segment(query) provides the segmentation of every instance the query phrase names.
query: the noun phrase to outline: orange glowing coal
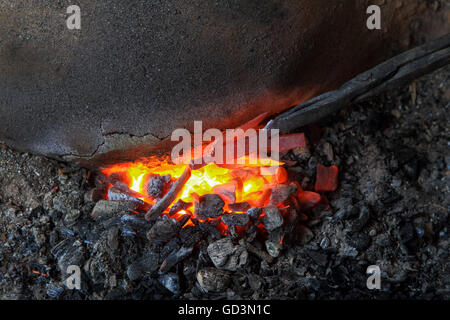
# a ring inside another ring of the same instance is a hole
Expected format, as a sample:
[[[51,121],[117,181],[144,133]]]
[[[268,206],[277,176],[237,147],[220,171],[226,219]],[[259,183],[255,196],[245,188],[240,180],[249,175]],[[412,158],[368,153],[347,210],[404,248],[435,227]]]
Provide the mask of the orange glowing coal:
[[[226,204],[225,210],[232,203],[248,202],[252,206],[260,206],[265,204],[260,202],[264,192],[279,182],[275,176],[278,176],[285,170],[281,166],[275,172],[268,170],[269,164],[259,160],[257,164],[248,165],[222,166],[211,163],[196,170],[191,170],[191,175],[176,198],[173,203],[181,199],[185,202],[190,202],[194,203],[199,196],[216,193],[222,197]],[[102,173],[107,176],[119,176],[123,183],[127,184],[129,189],[141,195],[140,199],[150,204],[155,204],[156,200],[149,196],[147,189],[147,185],[150,178],[156,175],[170,175],[170,179],[174,182],[181,176],[187,166],[182,164],[172,164],[166,159],[149,158],[144,161],[117,164],[102,170]],[[192,214],[193,208],[188,208],[188,211]],[[187,213],[184,209],[181,213]],[[275,164],[283,165],[279,162]]]
[[[161,158],[151,157],[135,162],[117,164],[102,170],[102,174],[109,178],[107,187],[115,186],[114,182],[119,182],[122,187],[124,183],[133,197],[138,198],[151,207],[145,217],[149,220],[160,215],[168,214],[185,223],[186,214],[193,217],[196,204],[208,194],[216,194],[225,202],[223,209],[227,212],[240,213],[244,214],[249,207],[264,207],[269,204],[279,206],[281,210],[286,207],[285,201],[292,195],[280,196],[280,194],[287,193],[289,183],[286,170],[282,167],[283,163],[271,158],[268,154],[266,158],[259,153],[257,157],[251,152],[243,154],[241,152],[231,164],[203,163],[197,164],[195,160],[188,164],[177,164],[168,157]],[[279,142],[271,152],[282,152],[297,148],[302,148],[306,146],[304,133],[279,135]],[[216,145],[214,141],[208,145],[200,145],[196,148],[203,149],[204,154],[211,155]],[[258,127],[261,116],[240,127],[244,129]],[[224,140],[224,145],[237,142],[233,139]],[[236,139],[241,142],[247,142],[245,135]],[[278,190],[279,194],[272,197],[273,190]],[[195,152],[191,153],[191,161]],[[298,188],[293,189],[301,191],[297,183]],[[189,220],[188,225],[193,222]],[[219,224],[218,229],[223,225]]]

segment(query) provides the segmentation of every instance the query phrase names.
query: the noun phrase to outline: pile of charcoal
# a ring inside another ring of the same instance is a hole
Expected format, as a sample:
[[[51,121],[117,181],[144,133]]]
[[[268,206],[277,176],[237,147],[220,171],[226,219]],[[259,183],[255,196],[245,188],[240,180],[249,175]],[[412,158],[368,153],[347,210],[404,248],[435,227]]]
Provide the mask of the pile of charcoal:
[[[218,190],[219,194],[208,194],[197,196],[194,203],[189,203],[179,200],[172,204],[173,198],[171,191],[180,187],[188,180],[189,173],[174,182],[167,176],[152,175],[147,185],[148,193],[158,197],[156,204],[152,205],[140,199],[138,194],[130,189],[122,182],[99,176],[94,187],[85,194],[84,201],[92,209],[85,219],[77,219],[75,223],[84,229],[86,236],[84,241],[105,252],[102,258],[95,256],[94,261],[84,262],[84,270],[90,274],[90,279],[101,284],[119,279],[108,280],[111,274],[115,274],[122,269],[125,279],[134,283],[148,283],[149,278],[175,296],[180,295],[186,287],[195,286],[200,294],[217,294],[227,289],[231,278],[229,273],[239,270],[251,269],[253,263],[270,265],[283,251],[283,247],[295,243],[306,243],[314,236],[305,224],[308,220],[308,212],[316,206],[327,206],[325,198],[318,193],[310,191],[303,191],[299,183],[287,178],[263,194],[263,206],[252,206],[247,202],[229,203],[230,195]],[[62,275],[69,265],[82,263],[82,246],[72,243],[69,247],[64,243],[62,252],[55,252]],[[277,173],[287,177],[289,171],[281,166]],[[185,210],[193,205],[193,214]],[[72,230],[77,229],[80,235],[79,227],[72,226]],[[148,287],[157,292],[154,285]],[[115,264],[117,271],[111,270]]]

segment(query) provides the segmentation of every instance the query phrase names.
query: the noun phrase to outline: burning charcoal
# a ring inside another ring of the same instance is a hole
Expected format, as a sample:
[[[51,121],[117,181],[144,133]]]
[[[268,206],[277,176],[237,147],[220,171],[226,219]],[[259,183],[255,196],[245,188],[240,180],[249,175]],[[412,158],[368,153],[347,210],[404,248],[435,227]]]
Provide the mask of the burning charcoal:
[[[154,175],[149,178],[147,185],[147,194],[151,197],[155,199],[160,199],[163,195],[165,185],[169,183],[171,180],[171,176],[169,175],[165,175],[161,176],[157,175]]]
[[[167,289],[174,294],[177,295],[180,293],[179,277],[177,274],[173,273],[167,273],[169,274],[164,274],[159,277],[159,282]]]
[[[177,220],[169,218],[170,219],[162,219],[157,221],[149,231],[147,234],[147,238],[151,241],[156,241],[167,242],[175,236],[179,230],[179,224]]]
[[[283,184],[287,182],[288,178],[288,174],[286,169],[280,166],[280,167],[277,168],[275,176],[277,184]]]
[[[232,182],[226,184],[220,185],[213,188],[213,191],[219,195],[226,201],[229,203],[234,203],[236,200],[236,184]]]
[[[262,209],[257,207],[252,207],[247,211],[247,215],[253,220],[257,220],[261,214],[262,213]]]
[[[161,215],[170,205],[176,198],[181,191],[183,187],[189,179],[191,175],[191,169],[187,166],[182,175],[178,179],[172,186],[169,191],[165,194],[163,198],[158,201],[146,214],[146,219],[151,220],[155,219]]]
[[[119,201],[99,200],[96,204],[92,212],[92,217],[95,219],[101,219],[108,218],[123,211],[132,211],[137,209],[137,203],[133,201]]]
[[[320,194],[314,192],[308,191],[304,191],[300,193],[299,198],[299,204],[301,209],[304,210],[310,209],[317,205],[320,202],[321,198]]]
[[[250,208],[251,207],[249,203],[247,202],[240,202],[242,203],[237,203],[229,204],[229,209],[234,212],[244,212]]]
[[[112,187],[108,189],[108,200],[114,201],[115,200],[122,200],[133,201],[138,203],[141,205],[145,204],[144,203],[143,201],[122,191],[116,188]]]
[[[231,271],[235,271],[239,268],[243,266],[247,263],[248,253],[245,247],[241,245],[234,245],[229,237],[224,239],[218,240],[210,244],[207,249],[208,254],[214,264],[217,268]]]
[[[265,215],[262,221],[262,222],[267,230],[270,231],[274,230],[279,227],[283,225],[283,218],[279,210],[276,206],[269,206],[264,208]]]
[[[200,197],[198,202],[195,203],[195,217],[201,220],[205,220],[208,218],[218,218],[223,212],[223,208],[225,204],[221,197],[215,194],[208,194]]]
[[[84,194],[84,201],[85,203],[92,202],[96,202],[100,200],[105,199],[106,196],[105,191],[104,189],[97,188],[93,188]]]
[[[134,281],[140,279],[144,273],[151,273],[156,271],[159,267],[158,262],[159,255],[153,252],[149,252],[136,261],[129,265],[127,269],[127,275],[130,280]]]
[[[267,203],[271,195],[272,190],[270,189],[272,188],[265,188],[262,192],[262,193],[256,204],[257,207],[263,207],[265,203]]]
[[[315,188],[316,191],[335,191],[337,188],[338,169],[336,166],[326,167],[320,164],[317,164],[317,170]]]
[[[231,278],[228,272],[214,268],[206,268],[201,270],[197,274],[197,280],[199,285],[203,292],[207,293],[212,292],[217,292],[215,293],[223,292],[227,289],[230,282]]]
[[[179,221],[180,228],[181,228],[191,219],[191,215],[189,214],[184,214]]]
[[[226,215],[222,215],[221,220],[222,218],[222,222],[228,226],[245,226],[248,224],[249,220],[249,216],[246,214],[224,214]]]
[[[191,202],[184,202],[183,200],[179,199],[170,209],[168,214],[170,215],[168,216],[172,216],[182,210],[185,210],[189,208],[192,204]]]
[[[174,266],[191,255],[193,251],[194,247],[184,247],[184,246],[180,248],[181,249],[175,251],[168,255],[166,259],[163,262],[159,270],[159,271],[163,273],[168,271],[169,270]]]
[[[276,186],[272,188],[272,191],[268,205],[271,206],[275,206],[285,201],[294,193],[298,190],[298,188],[296,184],[292,184],[288,185],[281,184]]]

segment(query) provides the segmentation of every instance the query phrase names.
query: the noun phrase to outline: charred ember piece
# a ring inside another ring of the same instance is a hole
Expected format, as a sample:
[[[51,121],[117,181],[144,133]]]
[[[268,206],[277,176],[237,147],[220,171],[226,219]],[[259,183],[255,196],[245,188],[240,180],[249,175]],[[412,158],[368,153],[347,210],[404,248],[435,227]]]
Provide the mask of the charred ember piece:
[[[146,204],[143,201],[120,190],[114,187],[112,187],[108,189],[108,193],[107,194],[108,200],[113,200],[111,201],[118,200],[124,200],[137,202],[138,204],[142,205]]]
[[[191,215],[189,214],[184,214],[180,220],[179,221],[180,228],[181,228],[191,219]]]
[[[127,180],[126,179],[124,175],[125,174],[119,173],[114,173],[109,176],[101,176],[99,177],[99,181],[104,185],[108,185],[109,183],[113,187],[135,198],[140,198],[144,196],[138,192],[131,190],[126,183],[122,182]]]
[[[161,215],[170,205],[175,199],[181,191],[183,187],[191,176],[191,170],[188,166],[183,173],[179,178],[172,186],[170,190],[165,194],[163,198],[158,201],[146,214],[146,219],[149,220],[154,219]]]
[[[212,292],[219,293],[225,291],[228,287],[231,280],[231,276],[228,272],[214,268],[206,268],[201,270],[197,274],[197,280],[201,290],[206,293]]]
[[[96,204],[91,214],[94,219],[99,219],[108,218],[115,214],[125,211],[133,211],[137,209],[138,204],[134,201],[123,200],[119,201],[100,200]]]
[[[211,259],[213,263],[217,268],[231,271],[235,271],[239,268],[244,266],[247,262],[248,257],[248,253],[246,249],[242,244],[234,245],[229,237],[227,237],[216,241],[210,244],[207,249],[208,254]]]
[[[271,206],[275,206],[285,201],[294,193],[298,190],[298,188],[296,184],[293,183],[289,185],[284,184],[278,185],[277,185],[272,188],[272,192],[269,201],[268,205]]]
[[[179,223],[176,219],[169,218],[165,219],[161,219],[156,222],[147,234],[147,238],[151,241],[166,242],[173,238],[178,232],[180,227]]]
[[[170,209],[168,214],[170,215],[168,216],[172,216],[182,210],[185,210],[189,208],[192,204],[191,202],[184,202],[183,200],[179,199]]]
[[[318,163],[317,168],[317,173],[316,177],[315,190],[318,191],[335,191],[337,187],[338,168],[335,166],[326,167]]]
[[[258,207],[253,207],[247,210],[247,215],[253,220],[257,220],[260,216],[262,212],[262,209]]]
[[[180,249],[173,252],[163,261],[159,270],[161,273],[165,273],[177,264],[191,255],[194,249],[194,247],[188,247],[182,246]]]
[[[249,203],[247,202],[239,202],[241,203],[237,203],[229,204],[229,209],[234,212],[243,212],[247,211],[251,207]]]
[[[155,199],[159,199],[163,196],[165,185],[169,183],[171,180],[171,176],[169,175],[165,175],[161,176],[157,175],[153,175],[149,178],[146,189],[149,196]]]
[[[279,210],[276,206],[269,206],[264,208],[264,211],[265,215],[262,220],[262,222],[266,229],[269,231],[275,230],[283,225],[283,218]]]
[[[219,195],[215,194],[208,194],[203,196],[199,197],[199,201],[195,203],[195,209],[194,211],[196,219],[205,220],[209,218],[217,218],[222,215],[225,203]]]
[[[246,226],[249,222],[249,216],[246,214],[223,214],[221,218],[223,223],[228,226]]]

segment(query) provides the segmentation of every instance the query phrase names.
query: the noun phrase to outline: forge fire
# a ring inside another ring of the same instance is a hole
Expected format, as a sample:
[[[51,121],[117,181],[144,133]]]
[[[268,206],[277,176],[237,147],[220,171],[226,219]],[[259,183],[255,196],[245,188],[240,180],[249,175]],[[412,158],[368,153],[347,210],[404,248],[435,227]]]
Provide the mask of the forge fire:
[[[449,229],[450,197],[450,125],[450,0],[259,0],[174,0],[170,1],[124,0],[0,0],[0,300],[146,300],[144,315],[182,316],[251,315],[280,317],[276,300],[290,300],[294,315],[305,315],[299,300],[376,300],[450,299]],[[139,307],[114,303],[127,319]],[[327,308],[313,307],[313,312],[344,306],[346,314],[354,307],[339,303]],[[51,306],[41,313],[64,317]],[[14,314],[25,308],[41,315],[35,304],[32,308],[13,307]],[[227,300],[253,300],[238,304]]]
[[[224,164],[210,163],[197,165],[192,161],[187,164],[174,164],[168,157],[160,158],[152,157],[135,162],[118,164],[102,169],[99,181],[104,188],[97,191],[103,195],[104,200],[119,204],[128,211],[141,217],[145,211],[145,220],[155,223],[147,234],[148,241],[164,243],[180,232],[189,233],[193,230],[201,230],[197,236],[199,242],[205,230],[210,243],[208,251],[216,251],[217,259],[213,259],[214,264],[220,268],[229,263],[226,250],[223,251],[219,244],[234,246],[232,241],[244,243],[244,247],[254,247],[248,244],[258,238],[263,239],[266,251],[257,251],[261,254],[277,258],[282,250],[286,232],[294,236],[300,225],[308,219],[306,213],[320,203],[327,204],[323,191],[334,191],[337,186],[338,171],[336,166],[326,167],[318,164],[315,192],[303,190],[299,182],[292,178],[286,168],[296,163],[292,161],[276,161],[266,158],[258,158],[251,162],[246,155],[246,161],[234,161],[241,164]],[[306,149],[304,133],[281,135],[281,149],[284,153],[295,148],[299,153]],[[109,202],[99,201],[93,210],[92,216],[101,217],[104,204]],[[233,263],[224,269],[236,270],[244,261],[230,259]],[[219,241],[211,242],[221,238],[221,235],[227,237]],[[160,267],[167,270],[167,263]]]

